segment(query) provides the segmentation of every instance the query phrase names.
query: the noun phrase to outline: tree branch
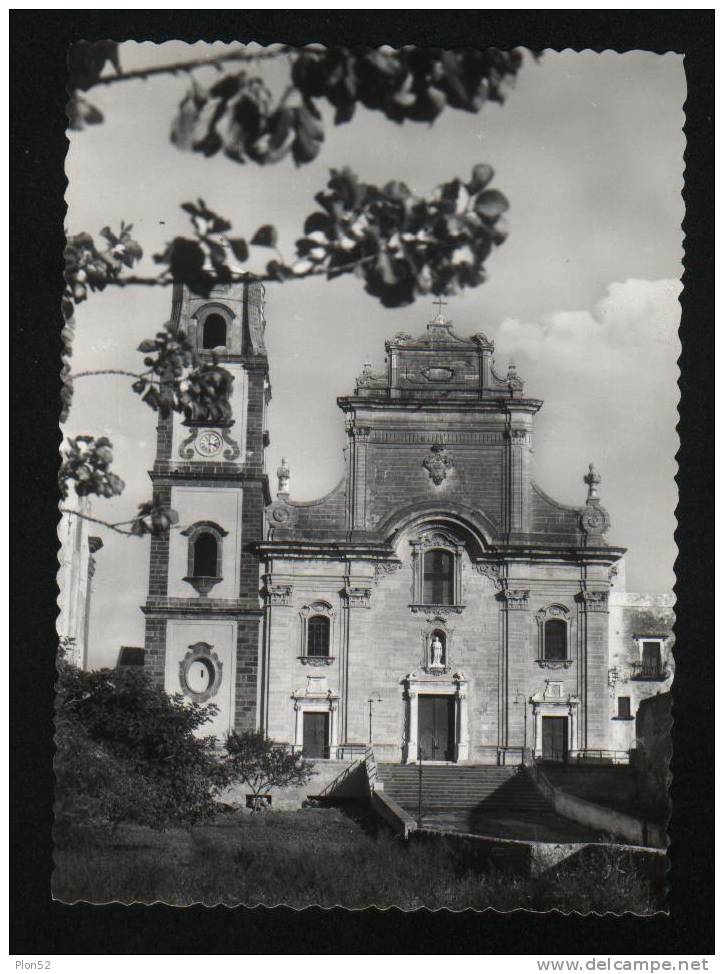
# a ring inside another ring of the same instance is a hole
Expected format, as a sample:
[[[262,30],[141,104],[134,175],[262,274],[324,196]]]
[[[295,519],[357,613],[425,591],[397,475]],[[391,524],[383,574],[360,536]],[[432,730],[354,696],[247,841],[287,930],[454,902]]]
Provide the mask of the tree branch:
[[[132,532],[127,530],[123,530],[123,525],[133,523],[133,519],[126,521],[112,523],[80,512],[75,510],[61,507],[59,510],[61,514],[66,514],[73,515],[80,518],[106,527],[121,534],[130,536]]]
[[[326,276],[330,273],[337,274],[345,273],[365,264],[377,259],[378,254],[372,254],[346,264],[328,268],[322,265],[312,268],[300,274],[290,273],[289,277],[283,280],[291,282],[317,276]],[[175,282],[170,276],[147,277],[135,275],[130,275],[125,277],[111,278],[105,282],[106,286],[126,287],[131,286],[170,286]],[[233,282],[254,281],[265,283],[281,283],[279,277],[268,274],[258,274],[251,272],[243,272],[231,278]]]
[[[78,379],[82,377],[108,375],[112,375],[125,376],[137,379],[143,379],[147,381],[155,381],[146,379],[150,372],[143,373],[136,373],[124,370],[116,369],[101,369],[99,370],[90,370],[71,374],[65,377],[66,381]]]
[[[121,534],[131,536],[133,533],[127,530],[123,530],[124,526],[135,522],[138,518],[132,518],[124,521],[116,522],[111,522],[85,514],[73,509],[61,507],[59,510],[61,514],[66,514],[76,516],[85,520],[104,526]],[[180,525],[172,524],[168,530],[181,527]]]
[[[227,62],[241,62],[246,63],[273,59],[291,52],[295,49],[286,45],[273,50],[267,50],[256,53],[250,53],[243,51],[236,51],[210,58],[203,58],[126,72],[100,77],[86,90],[100,86],[107,86],[120,82],[140,79],[145,80],[156,75],[188,73],[198,68],[219,66]]]

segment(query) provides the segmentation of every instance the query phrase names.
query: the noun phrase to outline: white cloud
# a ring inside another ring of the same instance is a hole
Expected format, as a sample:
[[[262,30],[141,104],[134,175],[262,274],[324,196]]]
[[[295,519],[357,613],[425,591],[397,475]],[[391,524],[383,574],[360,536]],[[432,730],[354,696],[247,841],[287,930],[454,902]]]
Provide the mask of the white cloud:
[[[542,316],[538,322],[530,323],[512,319],[504,319],[498,334],[498,346],[509,355],[522,356],[534,362],[575,368],[578,373],[602,373],[607,367],[618,370],[622,366],[647,362],[652,356],[676,362],[679,346],[677,333],[680,317],[680,306],[677,299],[682,285],[676,280],[651,281],[628,278],[626,282],[609,284],[607,293],[592,310],[558,311]]]

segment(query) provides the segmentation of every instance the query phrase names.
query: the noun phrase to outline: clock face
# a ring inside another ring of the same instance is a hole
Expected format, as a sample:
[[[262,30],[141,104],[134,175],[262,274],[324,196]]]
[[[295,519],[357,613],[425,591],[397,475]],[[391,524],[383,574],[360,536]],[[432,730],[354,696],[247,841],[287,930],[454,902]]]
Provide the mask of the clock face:
[[[195,443],[196,451],[202,456],[207,457],[213,456],[220,452],[223,444],[222,437],[216,432],[212,430],[204,430],[198,433]]]

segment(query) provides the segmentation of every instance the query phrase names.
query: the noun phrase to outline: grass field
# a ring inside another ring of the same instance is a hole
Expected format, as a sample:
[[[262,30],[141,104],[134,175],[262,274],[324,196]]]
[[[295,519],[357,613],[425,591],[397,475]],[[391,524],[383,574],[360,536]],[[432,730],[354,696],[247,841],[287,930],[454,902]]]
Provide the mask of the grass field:
[[[79,829],[56,849],[53,896],[64,902],[107,902],[228,905],[379,907],[447,909],[548,910],[650,914],[657,908],[648,882],[616,855],[595,864],[583,860],[538,879],[471,865],[440,842],[402,843],[361,812],[316,808],[290,812],[269,812],[255,817],[243,812],[224,813],[211,823],[188,830],[171,830],[161,833],[137,826],[121,826],[115,833]]]

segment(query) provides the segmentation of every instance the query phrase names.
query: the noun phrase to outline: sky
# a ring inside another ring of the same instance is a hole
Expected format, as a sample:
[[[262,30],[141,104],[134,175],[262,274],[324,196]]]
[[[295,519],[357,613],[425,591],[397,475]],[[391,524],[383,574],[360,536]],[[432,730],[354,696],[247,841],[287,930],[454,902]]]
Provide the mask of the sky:
[[[351,124],[335,127],[325,110],[326,140],[316,161],[297,170],[291,159],[266,167],[180,152],[169,141],[170,122],[190,82],[182,75],[119,83],[87,93],[105,115],[105,123],[68,136],[67,228],[70,234],[130,222],[145,254],[138,273],[156,273],[152,257],[175,235],[189,235],[180,203],[200,197],[232,221],[235,235],[249,237],[264,222],[278,226],[281,252],[292,259],[293,244],[331,169],[349,165],[364,181],[381,184],[398,178],[423,195],[455,175],[466,179],[475,164],[486,161],[496,169],[494,185],[508,196],[510,236],[487,261],[488,279],[481,287],[450,298],[445,311],[462,337],[483,330],[495,343],[499,371],[513,358],[529,395],[546,401],[536,420],[535,479],[545,491],[564,504],[585,503],[583,476],[592,461],[603,476],[599,494],[613,521],[607,540],[627,547],[626,580],[630,591],[667,592],[674,584],[678,376],[683,174],[685,81],[681,56],[673,54],[547,51],[538,63],[528,57],[504,106],[489,104],[477,115],[447,109],[433,124],[395,123],[359,107]],[[386,310],[352,276],[331,282],[311,280],[267,286],[266,318],[272,389],[267,466],[272,475],[283,455],[289,459],[293,500],[308,500],[326,493],[343,474],[344,429],[335,397],[351,392],[365,360],[383,366],[384,340],[399,331],[422,333],[434,309],[423,298],[406,308]],[[130,390],[127,378],[79,379],[66,433],[106,434],[114,442],[114,469],[127,483],[121,498],[93,502],[96,517],[124,520],[151,494],[148,472],[154,460],[156,416]],[[100,530],[105,546],[96,558],[90,637],[90,666],[112,665],[120,645],[142,645],[149,543]],[[78,309],[73,370],[139,367],[138,342],[156,332],[170,316],[170,289],[138,287],[96,293]],[[224,44],[130,43],[121,46],[123,70],[219,54]],[[282,86],[287,66],[268,62],[258,69],[273,90]],[[250,268],[262,268],[269,252],[253,249]],[[196,73],[202,83],[217,75],[208,67]]]

